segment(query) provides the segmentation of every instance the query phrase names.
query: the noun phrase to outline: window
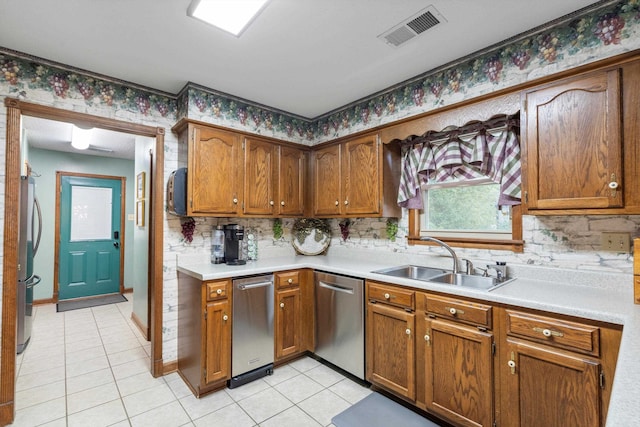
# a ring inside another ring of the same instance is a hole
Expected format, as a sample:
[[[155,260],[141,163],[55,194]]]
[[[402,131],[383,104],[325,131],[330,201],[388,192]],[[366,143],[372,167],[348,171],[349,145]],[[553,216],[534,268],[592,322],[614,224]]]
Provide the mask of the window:
[[[500,184],[495,183],[486,178],[462,182],[451,181],[443,183],[427,184],[422,186],[423,203],[424,209],[420,211],[420,236],[431,236],[485,239],[506,240],[512,240],[512,227],[511,208],[507,206],[498,206]]]

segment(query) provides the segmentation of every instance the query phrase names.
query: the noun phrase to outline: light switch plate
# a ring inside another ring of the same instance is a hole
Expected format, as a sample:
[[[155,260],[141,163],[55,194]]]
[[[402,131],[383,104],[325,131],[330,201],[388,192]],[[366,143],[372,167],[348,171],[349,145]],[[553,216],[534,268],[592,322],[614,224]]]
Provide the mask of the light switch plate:
[[[602,250],[607,251],[622,252],[626,253],[630,251],[630,233],[626,233],[602,232],[601,242]]]

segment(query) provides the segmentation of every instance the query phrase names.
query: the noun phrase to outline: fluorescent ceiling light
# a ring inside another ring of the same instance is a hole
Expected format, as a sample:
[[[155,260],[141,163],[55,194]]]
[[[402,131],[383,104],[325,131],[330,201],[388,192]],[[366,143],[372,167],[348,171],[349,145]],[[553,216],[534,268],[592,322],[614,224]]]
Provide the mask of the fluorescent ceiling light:
[[[71,146],[79,150],[84,150],[89,148],[92,137],[92,129],[83,129],[78,127],[74,125],[72,129],[72,133]]]
[[[237,37],[241,34],[248,25],[266,5],[269,0],[192,0],[187,12],[187,15],[201,20],[232,34]]]

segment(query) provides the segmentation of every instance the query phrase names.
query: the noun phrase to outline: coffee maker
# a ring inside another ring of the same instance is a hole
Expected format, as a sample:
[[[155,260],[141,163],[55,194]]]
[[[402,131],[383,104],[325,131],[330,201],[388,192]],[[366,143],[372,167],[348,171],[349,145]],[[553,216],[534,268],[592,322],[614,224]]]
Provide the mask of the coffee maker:
[[[227,265],[242,265],[247,263],[243,253],[242,247],[244,235],[244,227],[237,224],[228,224],[224,226],[224,234],[225,238],[224,247],[224,257]]]

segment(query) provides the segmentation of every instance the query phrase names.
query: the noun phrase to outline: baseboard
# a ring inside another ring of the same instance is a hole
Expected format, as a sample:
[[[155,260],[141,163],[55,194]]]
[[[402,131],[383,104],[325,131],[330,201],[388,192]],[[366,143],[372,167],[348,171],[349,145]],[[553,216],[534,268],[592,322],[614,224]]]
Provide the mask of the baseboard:
[[[57,303],[58,301],[58,300],[53,298],[49,298],[47,299],[43,299],[33,300],[33,305],[39,305]]]
[[[133,291],[133,288],[123,288],[123,293],[133,293],[134,289]]]
[[[149,329],[133,311],[131,314],[131,318],[134,323],[139,330],[143,335],[146,341],[150,341],[149,338],[150,332],[149,334]]]
[[[178,362],[179,361],[176,360],[169,362],[163,364],[163,368],[162,375],[166,375],[177,371],[178,369]]]

